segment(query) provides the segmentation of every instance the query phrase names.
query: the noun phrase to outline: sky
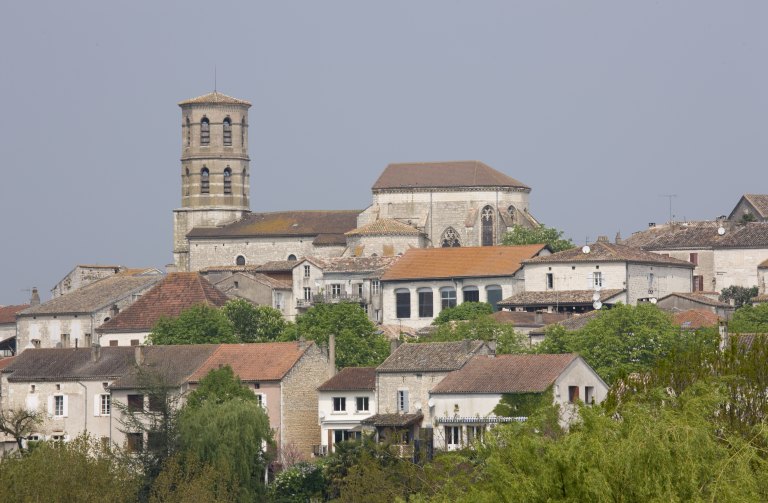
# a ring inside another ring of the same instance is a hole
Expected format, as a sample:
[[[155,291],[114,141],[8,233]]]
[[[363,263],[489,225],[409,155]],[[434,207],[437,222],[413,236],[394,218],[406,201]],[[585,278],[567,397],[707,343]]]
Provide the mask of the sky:
[[[624,236],[670,218],[670,193],[674,219],[701,220],[729,213],[743,193],[768,193],[768,1],[593,1],[333,1],[169,1],[93,2],[44,0],[33,2],[5,2],[0,20],[0,96],[4,96],[0,126],[0,215],[0,305],[26,303],[34,285],[46,300],[52,287],[77,264],[109,264],[161,268],[172,261],[172,210],[180,205],[181,112],[176,103],[214,90],[250,101],[251,210],[324,209],[363,209],[371,203],[370,187],[389,162],[479,160],[531,186],[530,212],[545,224],[560,228],[578,244],[620,232]]]

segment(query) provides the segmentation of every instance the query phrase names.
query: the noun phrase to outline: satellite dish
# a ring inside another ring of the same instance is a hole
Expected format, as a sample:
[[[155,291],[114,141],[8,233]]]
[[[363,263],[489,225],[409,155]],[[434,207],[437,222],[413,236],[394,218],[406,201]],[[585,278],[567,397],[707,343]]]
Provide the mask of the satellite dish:
[[[652,304],[656,304],[657,303],[657,299],[654,297],[650,299],[650,303]]]
[[[724,235],[726,231],[724,227],[720,226],[717,231],[720,236]]]
[[[600,310],[602,306],[602,302],[601,302],[598,300],[593,303],[593,308],[596,310]]]
[[[435,406],[435,404],[434,400],[430,398],[428,401],[428,406],[431,408]]]
[[[585,254],[587,254],[591,251],[589,246],[587,245],[586,245],[582,248],[582,252]]]
[[[592,297],[593,302],[598,302],[600,299],[600,294],[597,292],[595,292]]]

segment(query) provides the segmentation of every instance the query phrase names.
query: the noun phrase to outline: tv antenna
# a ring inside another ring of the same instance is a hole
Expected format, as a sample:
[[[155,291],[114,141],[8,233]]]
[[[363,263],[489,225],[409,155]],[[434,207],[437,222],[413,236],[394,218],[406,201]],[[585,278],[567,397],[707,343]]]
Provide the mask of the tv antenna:
[[[677,197],[677,194],[665,194],[658,196],[660,197],[664,197],[668,198],[669,206],[669,222],[671,223],[673,220],[672,203],[672,199]]]

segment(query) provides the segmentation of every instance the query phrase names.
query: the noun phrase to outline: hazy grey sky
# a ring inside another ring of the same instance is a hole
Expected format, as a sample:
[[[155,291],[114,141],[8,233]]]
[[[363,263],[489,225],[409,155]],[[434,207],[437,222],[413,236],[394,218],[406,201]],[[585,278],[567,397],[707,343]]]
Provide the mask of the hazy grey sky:
[[[161,267],[172,261],[172,209],[180,205],[180,112],[176,102],[212,91],[216,66],[219,91],[250,101],[251,210],[316,209],[363,209],[371,202],[370,186],[389,162],[479,159],[533,187],[530,211],[544,223],[563,229],[578,243],[601,234],[629,233],[668,219],[668,202],[661,194],[677,194],[672,207],[677,218],[702,219],[729,212],[743,192],[768,193],[768,1],[748,1],[412,1],[356,2],[47,1],[5,2],[0,13],[0,95],[3,99],[0,141],[2,226],[0,304],[24,303],[32,286],[38,286],[45,300],[51,287],[78,262]]]

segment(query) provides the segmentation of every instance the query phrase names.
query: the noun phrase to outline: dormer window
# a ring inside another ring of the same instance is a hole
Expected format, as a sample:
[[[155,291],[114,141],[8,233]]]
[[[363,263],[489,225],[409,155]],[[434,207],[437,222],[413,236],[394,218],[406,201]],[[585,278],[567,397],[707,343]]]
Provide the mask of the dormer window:
[[[228,117],[223,120],[223,146],[232,146],[232,120]]]
[[[210,123],[208,118],[204,117],[201,121],[200,141],[201,145],[205,146],[209,145],[210,141]]]

